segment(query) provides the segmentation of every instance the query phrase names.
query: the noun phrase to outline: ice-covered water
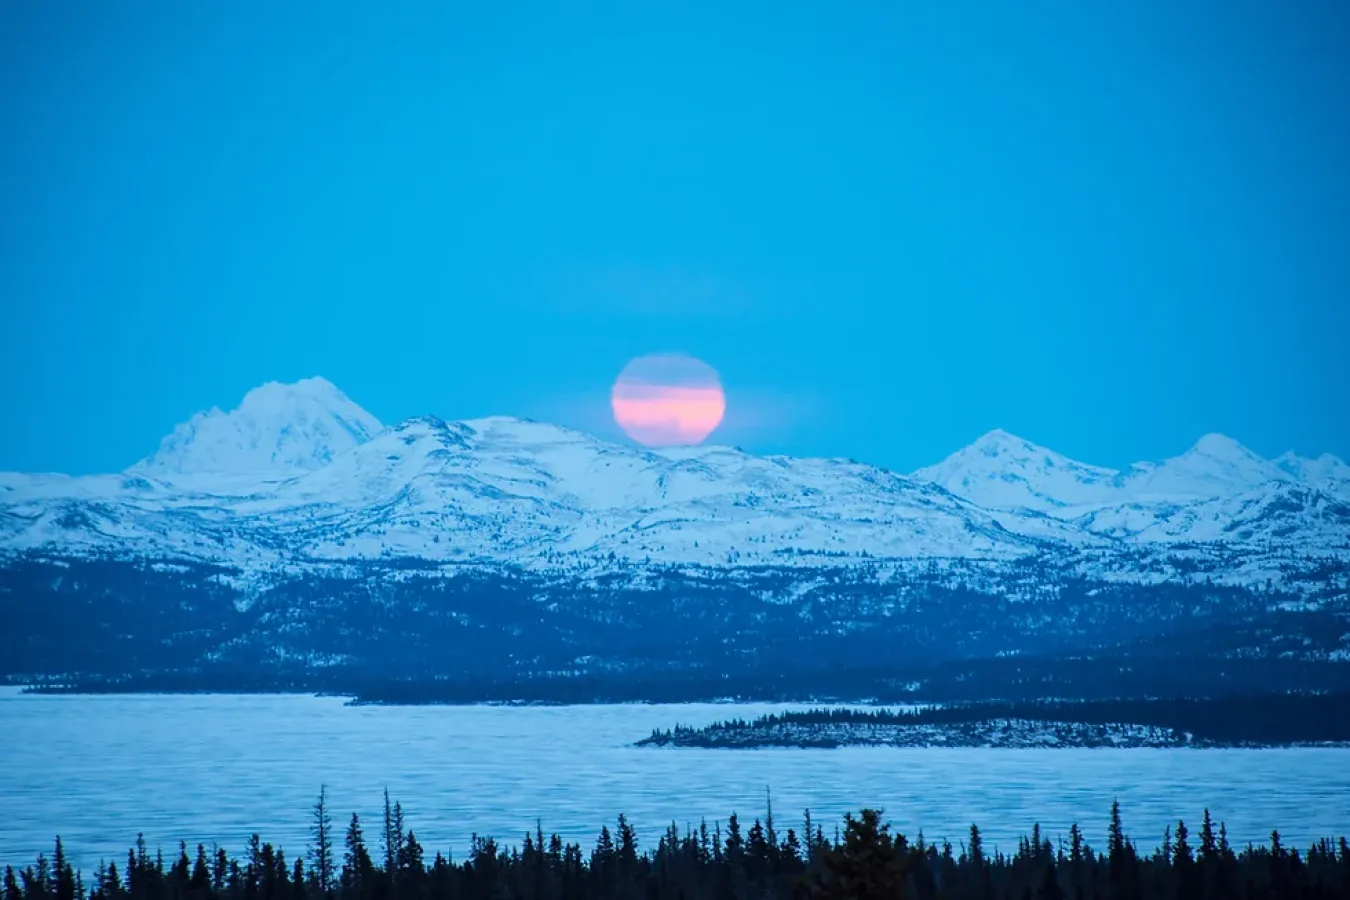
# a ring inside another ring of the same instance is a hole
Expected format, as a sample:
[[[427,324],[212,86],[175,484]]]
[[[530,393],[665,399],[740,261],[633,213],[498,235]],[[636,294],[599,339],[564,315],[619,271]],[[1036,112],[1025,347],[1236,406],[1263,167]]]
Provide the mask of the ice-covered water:
[[[591,846],[599,829],[624,811],[637,827],[641,846],[650,846],[667,824],[724,821],[733,809],[747,822],[764,811],[765,787],[771,788],[777,825],[799,827],[805,807],[829,830],[845,811],[878,805],[901,831],[958,842],[974,821],[990,841],[1008,849],[1038,820],[1053,838],[1078,820],[1091,842],[1102,844],[1112,797],[1122,802],[1127,831],[1148,850],[1157,844],[1167,823],[1182,817],[1197,824],[1204,806],[1226,822],[1234,842],[1263,841],[1278,826],[1287,844],[1350,831],[1350,751],[1333,749],[1223,750],[947,750],[864,748],[748,751],[633,748],[652,728],[758,714],[779,708],[768,704],[551,707],[351,707],[339,698],[281,695],[34,696],[0,688],[0,864],[26,864],[58,834],[86,871],[103,858],[121,860],[138,832],[170,855],[181,840],[241,848],[253,830],[293,854],[306,843],[310,806],[324,783],[338,824],[359,811],[372,836],[384,786],[404,805],[409,825],[426,848],[463,856],[472,832],[515,843],[541,819],[545,830]]]

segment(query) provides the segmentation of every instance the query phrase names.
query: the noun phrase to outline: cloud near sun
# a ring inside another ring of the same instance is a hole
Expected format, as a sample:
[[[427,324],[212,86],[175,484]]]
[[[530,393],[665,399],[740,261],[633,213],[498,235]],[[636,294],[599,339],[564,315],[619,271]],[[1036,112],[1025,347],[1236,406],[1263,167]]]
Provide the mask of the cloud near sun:
[[[721,422],[726,408],[725,396],[716,371],[700,360],[679,354],[659,354],[633,359],[617,377],[611,393],[611,405],[616,423],[634,440],[649,446],[693,445],[704,441]]]

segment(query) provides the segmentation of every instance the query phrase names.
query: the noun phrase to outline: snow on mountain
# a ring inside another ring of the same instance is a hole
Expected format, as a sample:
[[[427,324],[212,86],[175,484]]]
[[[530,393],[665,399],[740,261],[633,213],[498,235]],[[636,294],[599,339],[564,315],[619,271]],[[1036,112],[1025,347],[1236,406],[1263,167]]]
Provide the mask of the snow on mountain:
[[[844,460],[757,456],[717,446],[656,450],[614,444],[556,425],[504,417],[450,423],[423,416],[386,429],[322,378],[289,385],[269,384],[250,392],[233,412],[209,411],[176,428],[155,454],[118,476],[0,475],[0,549],[223,561],[252,573],[294,565],[333,565],[358,559],[414,557],[445,563],[506,564],[575,570],[628,562],[707,566],[818,566],[849,559],[909,563],[949,559],[992,561],[1089,553],[1091,558],[1199,545],[1224,548],[1206,558],[1232,558],[1234,549],[1264,556],[1263,573],[1291,555],[1350,557],[1350,502],[1339,491],[1347,467],[1335,458],[1264,460],[1227,438],[1210,434],[1181,456],[1120,471],[1082,464],[1004,432],[995,430],[942,462],[908,476]]]
[[[915,471],[914,477],[934,481],[955,494],[987,508],[1033,510],[1064,518],[1075,518],[1088,509],[1121,504],[1178,503],[1228,497],[1261,487],[1293,483],[1330,491],[1340,475],[1350,476],[1350,468],[1329,456],[1315,462],[1287,455],[1278,461],[1265,460],[1232,439],[1218,434],[1205,435],[1184,454],[1158,462],[1138,462],[1123,472],[1077,462],[1002,431],[992,431],[936,465]]]
[[[186,476],[273,476],[321,468],[346,451],[370,439],[384,427],[377,420],[325,379],[316,377],[289,384],[267,383],[247,393],[237,408],[227,413],[213,408],[176,427],[153,454],[130,469],[136,473],[171,481]]]
[[[1290,543],[1290,538],[1307,547],[1350,551],[1350,503],[1304,485],[1282,483],[1249,489],[1229,496],[1206,498],[1194,503],[1128,503],[1084,513],[1077,524],[1095,533],[1152,543],[1227,542],[1246,547],[1267,547]]]
[[[1065,458],[1001,431],[992,432],[935,466],[915,472],[915,477],[931,479],[955,494],[991,510],[1010,531],[1035,514],[1070,522],[1079,532],[1124,541],[1134,546],[1225,543],[1267,553],[1274,547],[1343,555],[1350,546],[1350,468],[1333,456],[1308,461],[1288,453],[1274,461],[1264,459],[1229,437],[1209,433],[1183,454],[1158,462],[1136,463],[1123,472],[1091,466]]]
[[[1345,500],[1350,500],[1350,466],[1335,456],[1325,453],[1315,459],[1307,459],[1287,451],[1273,461],[1276,467],[1295,480],[1333,495]]]
[[[1117,471],[1083,464],[1001,430],[994,430],[935,465],[915,471],[914,478],[935,482],[956,495],[989,509],[1026,509],[1052,514],[1065,508],[1109,502],[1119,494],[1121,475]]]
[[[1216,434],[1207,434],[1182,455],[1154,464],[1137,464],[1128,471],[1122,484],[1123,494],[1134,502],[1200,500],[1227,497],[1262,486],[1282,483],[1294,480],[1274,463],[1260,457],[1231,438]]]
[[[1006,532],[991,516],[934,487],[874,468],[840,461],[755,457],[726,447],[660,452],[610,444],[568,429],[505,417],[455,423],[420,417],[395,426],[320,469],[232,506],[242,516],[285,520],[288,538],[309,557],[332,559],[385,555],[412,555],[445,560],[509,559],[521,562],[615,559],[700,564],[793,563],[822,556],[941,557],[1000,557],[1024,555],[1035,549],[1035,539]]]

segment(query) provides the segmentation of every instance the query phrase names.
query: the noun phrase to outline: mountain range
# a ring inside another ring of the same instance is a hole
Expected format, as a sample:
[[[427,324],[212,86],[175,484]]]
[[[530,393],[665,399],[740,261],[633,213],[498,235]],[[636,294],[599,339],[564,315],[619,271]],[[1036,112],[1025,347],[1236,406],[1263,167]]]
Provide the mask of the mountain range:
[[[1122,552],[1197,559],[1211,576],[1236,582],[1279,577],[1313,564],[1350,559],[1350,467],[1335,457],[1263,459],[1227,437],[1207,434],[1181,456],[1120,471],[1083,464],[997,429],[934,465],[905,476],[851,461],[754,455],[720,446],[651,450],[609,443],[563,427],[506,417],[454,422],[424,416],[386,427],[323,378],[266,385],[249,392],[235,410],[202,412],[164,438],[155,452],[120,474],[77,478],[55,475],[0,474],[0,550],[186,559],[229,564],[248,579],[278,567],[327,565],[365,559],[408,557],[457,564],[513,565],[535,569],[604,570],[616,563],[712,567],[771,565],[812,566],[851,558],[904,566],[935,560],[1006,560],[1042,555],[1094,559]]]
[[[848,460],[758,456],[720,445],[654,450],[611,443],[564,427],[507,417],[451,422],[423,416],[386,427],[327,381],[316,378],[255,388],[233,411],[209,410],[180,425],[140,462],[109,476],[0,473],[0,607],[15,626],[0,636],[0,677],[95,678],[143,686],[302,686],[406,694],[430,683],[460,699],[778,696],[833,686],[840,695],[1012,691],[1060,696],[1116,688],[1127,671],[1140,691],[1213,689],[1215,685],[1350,686],[1350,467],[1335,457],[1263,459],[1227,437],[1207,434],[1180,456],[1118,470],[1083,464],[999,430],[937,463],[906,475]]]

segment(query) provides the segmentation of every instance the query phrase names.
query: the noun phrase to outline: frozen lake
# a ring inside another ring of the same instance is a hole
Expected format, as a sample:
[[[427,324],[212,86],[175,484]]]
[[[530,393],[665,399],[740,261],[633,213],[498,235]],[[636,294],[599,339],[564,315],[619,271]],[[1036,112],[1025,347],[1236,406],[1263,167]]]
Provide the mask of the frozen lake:
[[[799,826],[805,808],[831,832],[844,811],[880,806],[899,830],[957,844],[975,821],[988,842],[1009,849],[1037,820],[1053,839],[1077,820],[1092,844],[1103,846],[1111,799],[1120,798],[1127,832],[1148,851],[1159,842],[1165,826],[1182,816],[1197,831],[1204,806],[1226,822],[1233,843],[1263,842],[1277,826],[1288,843],[1304,846],[1316,837],[1350,833],[1350,751],[1333,749],[1243,750],[939,750],[868,748],[737,751],[631,747],[654,728],[752,716],[783,707],[768,704],[556,707],[349,707],[342,699],[289,695],[35,696],[0,687],[0,864],[27,864],[59,834],[86,874],[101,858],[121,860],[138,832],[170,855],[180,840],[240,848],[254,830],[293,856],[307,841],[309,809],[323,783],[339,826],[356,810],[372,838],[384,788],[403,803],[409,825],[425,848],[463,856],[473,832],[516,844],[536,821],[589,849],[599,829],[623,811],[636,826],[641,847],[650,847],[667,824],[724,821],[733,810],[746,822],[763,813],[765,788],[771,788],[779,830]]]

